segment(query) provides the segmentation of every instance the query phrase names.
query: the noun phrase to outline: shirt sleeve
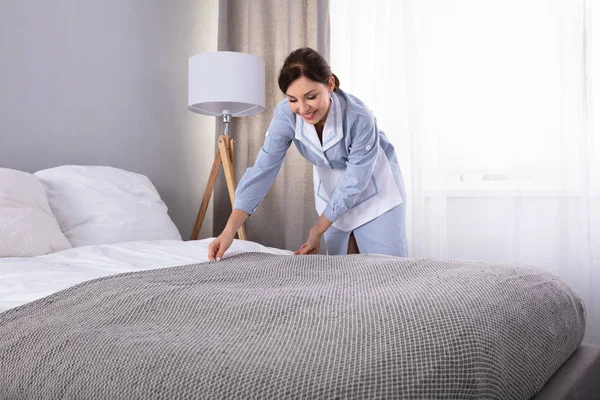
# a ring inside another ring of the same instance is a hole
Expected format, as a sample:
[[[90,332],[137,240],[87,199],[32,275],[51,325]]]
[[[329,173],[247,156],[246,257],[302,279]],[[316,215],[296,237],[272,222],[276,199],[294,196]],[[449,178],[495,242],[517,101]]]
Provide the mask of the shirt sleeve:
[[[362,114],[356,121],[352,129],[349,130],[352,139],[349,153],[346,165],[346,169],[338,186],[334,192],[323,214],[333,223],[355,205],[359,194],[365,190],[372,176],[379,149],[379,136],[375,121],[373,116],[369,114]]]
[[[252,215],[269,190],[273,183],[279,171],[287,151],[290,146],[294,136],[294,128],[289,119],[283,112],[280,104],[276,107],[273,118],[267,131],[264,144],[260,150],[254,165],[246,170],[237,187],[235,195],[234,208],[244,211]]]

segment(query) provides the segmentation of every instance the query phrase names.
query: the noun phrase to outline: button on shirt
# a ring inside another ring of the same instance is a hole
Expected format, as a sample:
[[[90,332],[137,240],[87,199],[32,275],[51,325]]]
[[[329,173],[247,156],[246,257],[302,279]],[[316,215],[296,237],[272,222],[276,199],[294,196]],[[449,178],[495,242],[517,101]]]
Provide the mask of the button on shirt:
[[[330,221],[334,222],[355,205],[358,195],[364,191],[370,181],[378,154],[378,147],[392,148],[387,139],[377,128],[376,120],[368,109],[359,99],[338,89],[330,94],[331,104],[324,127],[321,143],[313,125],[307,123],[290,109],[287,99],[282,100],[276,107],[262,147],[253,166],[247,169],[240,181],[236,190],[234,208],[242,210],[250,214],[254,212],[272,185],[281,166],[288,149],[293,142],[303,156],[315,166],[345,170],[339,184],[323,213]]]

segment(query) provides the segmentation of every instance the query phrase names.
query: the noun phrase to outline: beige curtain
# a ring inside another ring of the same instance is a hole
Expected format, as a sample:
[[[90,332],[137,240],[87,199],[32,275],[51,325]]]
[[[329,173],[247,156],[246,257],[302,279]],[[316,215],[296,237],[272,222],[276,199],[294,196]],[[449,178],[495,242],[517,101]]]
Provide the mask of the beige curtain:
[[[219,22],[219,50],[245,52],[261,57],[265,61],[266,73],[266,97],[265,112],[254,117],[233,118],[228,131],[235,141],[236,180],[240,179],[247,167],[253,165],[265,138],[265,133],[272,118],[274,107],[284,97],[277,85],[278,73],[287,55],[296,48],[308,46],[318,50],[328,59],[329,27],[329,0],[221,0]],[[308,236],[308,232],[318,217],[314,206],[312,176],[312,165],[299,154],[292,144],[275,182],[267,196],[246,224],[248,239],[265,245],[292,250],[298,249]],[[220,234],[231,211],[231,206],[222,175],[215,190],[214,211],[214,235]],[[217,134],[221,134],[222,128],[219,123]]]

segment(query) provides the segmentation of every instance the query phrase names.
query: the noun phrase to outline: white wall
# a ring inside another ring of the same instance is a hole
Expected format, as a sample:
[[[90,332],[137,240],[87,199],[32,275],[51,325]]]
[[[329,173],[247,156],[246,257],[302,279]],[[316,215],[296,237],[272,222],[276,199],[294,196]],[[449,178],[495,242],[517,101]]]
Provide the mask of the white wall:
[[[40,169],[66,164],[109,165],[145,174],[153,181],[169,208],[169,213],[185,239],[189,238],[214,155],[215,119],[187,111],[187,61],[190,56],[203,51],[217,51],[218,0],[52,0],[0,0],[0,166],[34,172]],[[201,230],[201,237],[212,236],[212,205]]]

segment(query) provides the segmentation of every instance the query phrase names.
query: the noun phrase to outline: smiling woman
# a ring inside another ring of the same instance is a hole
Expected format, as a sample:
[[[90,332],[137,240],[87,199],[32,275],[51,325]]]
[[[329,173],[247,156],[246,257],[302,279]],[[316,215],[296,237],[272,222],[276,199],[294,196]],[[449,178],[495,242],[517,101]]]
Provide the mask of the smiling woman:
[[[312,228],[306,241],[294,254],[315,254],[319,252],[321,238],[324,234],[328,254],[374,253],[401,256],[407,256],[405,232],[405,189],[395,151],[385,135],[378,127],[375,118],[362,101],[340,89],[338,80],[323,57],[311,48],[301,48],[292,52],[287,58],[280,72],[278,81],[280,89],[287,96],[276,107],[264,144],[253,167],[248,169],[240,181],[236,192],[234,209],[223,232],[209,247],[209,259],[220,259],[232,243],[235,232],[256,209],[269,190],[280,168],[288,148],[293,141],[300,153],[314,165],[315,204],[320,217]]]

